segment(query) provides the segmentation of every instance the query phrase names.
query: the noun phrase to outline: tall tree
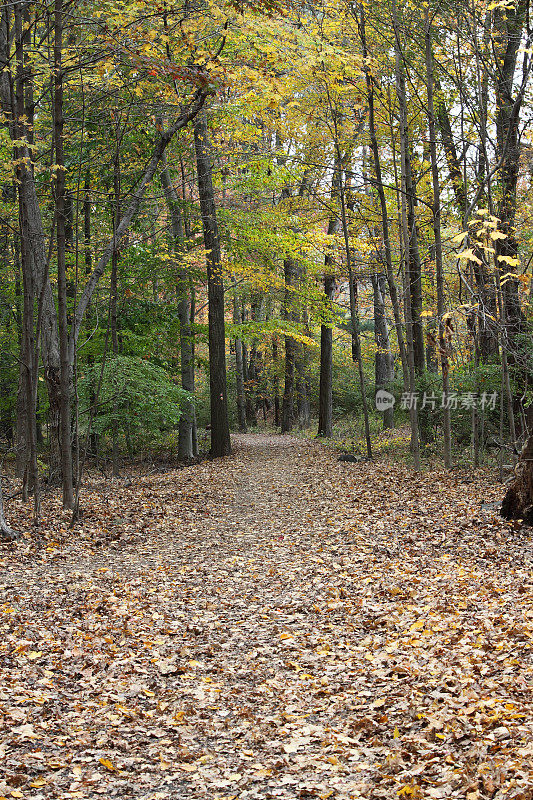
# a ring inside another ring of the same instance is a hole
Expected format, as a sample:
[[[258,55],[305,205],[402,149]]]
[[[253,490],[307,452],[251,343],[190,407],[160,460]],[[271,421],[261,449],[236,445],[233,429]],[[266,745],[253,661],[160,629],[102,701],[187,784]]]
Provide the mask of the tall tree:
[[[194,128],[194,139],[197,165],[198,185],[206,257],[208,286],[209,356],[211,426],[211,454],[214,458],[231,454],[231,448],[227,402],[224,303],[224,289],[220,243],[212,178],[212,165],[209,145],[206,115],[202,113],[196,122]]]

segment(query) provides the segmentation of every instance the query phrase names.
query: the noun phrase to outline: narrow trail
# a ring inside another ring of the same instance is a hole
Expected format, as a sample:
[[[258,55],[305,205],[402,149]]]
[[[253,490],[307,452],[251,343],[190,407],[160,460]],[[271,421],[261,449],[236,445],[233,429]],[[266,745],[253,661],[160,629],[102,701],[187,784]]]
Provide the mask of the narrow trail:
[[[416,475],[401,465],[337,463],[336,454],[319,444],[294,438],[256,434],[234,436],[234,456],[177,471],[134,479],[132,486],[96,480],[87,486],[84,521],[73,534],[60,525],[56,498],[48,500],[49,529],[44,542],[29,541],[0,551],[3,638],[0,665],[0,797],[49,798],[135,797],[143,800],[281,798],[512,798],[530,800],[533,783],[533,672],[532,665],[533,613],[531,532],[514,532],[480,503],[497,499],[501,489],[486,476],[444,472]]]

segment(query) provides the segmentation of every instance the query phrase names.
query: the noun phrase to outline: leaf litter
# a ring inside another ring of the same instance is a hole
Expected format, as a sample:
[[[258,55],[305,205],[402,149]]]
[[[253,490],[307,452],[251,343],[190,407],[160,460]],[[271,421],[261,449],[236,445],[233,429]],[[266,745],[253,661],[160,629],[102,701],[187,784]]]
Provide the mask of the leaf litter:
[[[317,443],[272,435],[235,436],[235,456],[160,475],[136,476],[130,482],[91,480],[85,492],[83,520],[71,533],[56,496],[47,497],[40,534],[0,550],[0,798],[57,798],[134,797],[144,800],[198,798],[242,800],[260,798],[443,798],[532,800],[533,795],[532,530],[502,522],[494,505],[502,490],[487,471],[414,473],[397,463],[338,463],[334,452]],[[18,528],[29,527],[29,508],[15,502],[9,509]]]

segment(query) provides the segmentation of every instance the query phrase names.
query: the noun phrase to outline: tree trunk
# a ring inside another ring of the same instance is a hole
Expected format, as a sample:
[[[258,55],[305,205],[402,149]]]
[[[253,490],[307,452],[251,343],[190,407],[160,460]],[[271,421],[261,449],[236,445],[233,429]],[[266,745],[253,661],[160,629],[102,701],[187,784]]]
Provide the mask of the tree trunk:
[[[55,201],[56,223],[58,316],[59,345],[60,353],[60,437],[63,508],[73,510],[74,504],[71,416],[71,402],[70,391],[71,387],[68,342],[66,251],[65,184],[65,172],[63,146],[63,77],[62,68],[63,24],[63,0],[55,0],[54,13],[54,140],[56,165],[55,176]]]
[[[433,226],[435,253],[437,300],[437,309],[439,332],[439,348],[442,377],[442,387],[443,397],[447,398],[449,394],[449,369],[446,333],[443,261],[441,230],[441,211],[439,169],[437,154],[434,106],[434,69],[431,39],[431,26],[428,7],[426,10],[426,28],[425,32],[426,48],[426,77],[428,109],[429,140],[433,195]],[[445,402],[442,410],[443,420],[443,444],[444,464],[447,469],[451,468],[451,419],[449,405]]]
[[[332,303],[336,285],[335,277],[331,275],[324,275],[324,295],[325,299],[324,318],[321,325],[320,354],[319,415],[317,435],[323,437],[331,437],[333,432],[333,382],[332,377],[333,357]]]
[[[119,255],[117,247],[112,254],[111,263],[110,290],[110,328],[112,351],[114,357],[118,357],[119,349],[117,312],[118,290],[118,267]],[[113,212],[113,234],[120,219],[120,153],[119,149],[120,137],[117,125],[115,133],[116,137],[116,145],[114,161],[113,178],[114,207]],[[119,437],[118,410],[118,400],[115,398],[113,411],[112,432],[112,473],[115,478],[119,477]]]
[[[406,220],[404,224],[404,241],[406,272],[406,292],[409,296],[410,320],[414,367],[417,374],[422,374],[425,368],[424,339],[421,315],[422,307],[422,288],[421,267],[418,243],[418,234],[415,208],[416,204],[416,191],[413,179],[409,136],[405,82],[400,46],[400,34],[395,1],[393,5],[393,24],[395,35],[396,69],[396,91],[399,109],[400,125],[402,189],[402,203],[405,208]]]
[[[235,346],[236,395],[237,417],[238,428],[240,432],[245,433],[247,432],[244,384],[243,359],[243,350],[242,339],[236,335],[234,342]],[[237,291],[236,280],[233,276],[233,321],[235,325],[240,324],[241,320],[240,303]]]
[[[393,358],[390,348],[389,336],[385,305],[385,276],[382,272],[372,275],[374,318],[374,333],[376,345],[375,366],[375,387],[376,393],[380,390],[389,390],[394,377],[394,367]],[[383,428],[388,429],[394,427],[394,406],[392,405],[383,411]]]
[[[401,231],[403,242],[405,273],[405,299],[407,338],[407,356],[408,366],[410,402],[411,448],[415,470],[420,470],[420,444],[418,414],[416,400],[416,379],[415,375],[417,368],[416,341],[412,304],[412,288],[416,281],[412,281],[411,268],[413,264],[412,237],[416,237],[416,228],[409,229],[408,196],[408,185],[410,185],[410,161],[408,147],[407,112],[405,94],[405,82],[402,69],[396,0],[392,0],[393,25],[395,34],[395,58],[397,94],[400,112],[401,177]],[[414,204],[412,190],[409,194],[409,204]]]
[[[501,221],[500,228],[507,238],[496,241],[497,265],[509,275],[503,286],[503,301],[505,309],[506,349],[510,365],[520,363],[524,385],[526,381],[525,373],[529,358],[523,341],[524,319],[519,296],[519,277],[515,273],[518,249],[515,227],[520,154],[521,150],[519,136],[520,113],[527,84],[527,69],[523,70],[522,85],[517,93],[515,87],[516,82],[515,73],[524,26],[529,24],[529,0],[520,0],[508,8],[494,10],[495,50],[499,60],[496,84],[496,126],[498,155],[502,162],[499,177],[500,188],[497,215]],[[511,258],[511,263],[503,260]]]
[[[278,374],[279,356],[278,339],[276,334],[273,334],[272,339],[272,358],[273,380],[274,410],[274,425],[279,428],[281,423],[280,414],[280,407],[281,409],[279,386],[279,372]]]
[[[285,350],[285,376],[281,415],[281,433],[288,433],[292,431],[295,417],[295,376],[296,342],[292,336],[286,334],[284,338]],[[285,258],[284,265],[285,293],[283,315],[285,320],[292,321],[294,316],[292,309],[293,302],[292,291],[297,274],[297,268],[293,259]]]
[[[373,159],[375,186],[379,198],[383,243],[384,257],[389,293],[393,310],[395,330],[403,373],[404,390],[407,391],[409,383],[409,377],[408,362],[403,333],[400,305],[393,267],[392,260],[387,206],[383,182],[380,157],[376,132],[374,105],[374,80],[369,67],[365,67],[365,75],[369,113],[369,121],[370,143]],[[368,53],[366,41],[365,18],[364,4],[361,4],[360,31],[364,58],[368,59]]]
[[[310,425],[310,416],[311,418],[309,391],[309,378],[308,374],[309,358],[308,348],[304,342],[298,342],[297,353],[295,363],[296,385],[297,411],[297,418],[299,429],[307,429]],[[308,314],[306,309],[304,309],[302,319],[307,335],[311,335],[308,329]]]
[[[227,390],[225,344],[224,297],[220,244],[212,179],[212,167],[210,158],[206,117],[203,113],[194,125],[194,136],[198,177],[198,185],[206,254],[209,308],[208,313],[210,380],[211,433],[211,456],[216,457],[225,456],[231,454],[231,447],[227,403]]]

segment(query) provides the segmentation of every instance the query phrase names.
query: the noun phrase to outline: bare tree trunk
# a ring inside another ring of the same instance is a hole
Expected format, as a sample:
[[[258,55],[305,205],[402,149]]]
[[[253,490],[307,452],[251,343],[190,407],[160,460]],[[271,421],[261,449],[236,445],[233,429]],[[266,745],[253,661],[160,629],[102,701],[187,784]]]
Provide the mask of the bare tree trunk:
[[[416,236],[416,230],[409,230],[409,216],[407,210],[407,187],[410,183],[408,176],[410,169],[410,161],[408,149],[406,107],[405,96],[405,88],[401,64],[398,20],[397,15],[396,0],[392,0],[393,23],[395,34],[396,77],[397,85],[397,94],[400,111],[401,177],[401,225],[404,251],[405,279],[406,286],[405,297],[407,337],[407,354],[409,378],[409,390],[412,400],[409,406],[411,430],[411,451],[413,455],[414,466],[416,470],[420,470],[420,448],[418,415],[416,399],[416,383],[415,372],[417,367],[415,353],[415,334],[413,322],[411,265],[412,261],[411,236]],[[411,193],[410,202],[414,199]]]
[[[118,294],[118,269],[119,255],[118,246],[113,252],[111,259],[110,294],[109,314],[110,318],[111,349],[114,357],[118,357],[119,351],[117,310]],[[112,228],[114,234],[119,223],[121,213],[120,208],[121,183],[120,170],[120,146],[121,136],[118,123],[115,128],[115,135],[116,139],[113,169],[113,189],[114,199]],[[120,472],[119,465],[119,440],[118,407],[118,399],[114,400],[112,427],[112,473],[115,478],[119,477]]]
[[[195,391],[195,341],[194,328],[196,309],[196,290],[192,279],[189,284],[190,288],[189,294],[190,296],[190,314],[191,336],[190,340],[191,354],[190,383],[192,395]],[[199,454],[196,410],[194,404],[192,406],[192,437],[193,457],[197,457]],[[187,217],[184,213],[185,230],[187,234],[188,230]]]
[[[509,277],[502,287],[502,295],[505,312],[505,348],[510,366],[514,364],[521,366],[518,374],[525,385],[529,358],[524,342],[524,320],[519,293],[519,278],[515,271],[517,263],[518,245],[515,227],[517,200],[517,189],[521,148],[519,134],[520,115],[533,58],[524,53],[520,88],[516,91],[517,80],[515,74],[524,28],[527,24],[529,47],[532,39],[529,15],[529,0],[518,0],[508,8],[499,8],[494,11],[495,41],[495,55],[499,59],[495,90],[497,112],[496,116],[497,150],[502,163],[499,175],[500,195],[496,214],[501,221],[500,228],[507,238],[496,241],[497,269],[503,266]]]
[[[325,299],[324,318],[321,325],[320,356],[319,416],[317,435],[323,437],[331,437],[333,432],[333,382],[332,378],[333,360],[332,355],[333,351],[332,308],[332,303],[336,285],[335,277],[331,275],[324,275],[324,295]],[[326,259],[331,258],[326,255]]]
[[[243,350],[242,339],[236,335],[234,342],[235,346],[236,393],[237,419],[239,431],[243,433],[247,432],[244,386],[243,357]],[[241,320],[240,303],[237,291],[237,283],[235,277],[232,278],[234,291],[233,300],[233,321],[235,325],[240,324]]]
[[[376,345],[375,366],[375,391],[388,390],[394,378],[394,367],[393,358],[390,348],[389,336],[385,305],[385,276],[382,272],[372,275],[374,318],[374,333]],[[394,427],[394,406],[392,405],[383,411],[383,428],[388,429]]]
[[[354,278],[350,261],[350,257],[348,245],[347,226],[344,207],[343,193],[341,188],[341,195],[343,226],[345,230],[345,241],[348,265],[350,294],[350,305],[353,349],[352,354],[353,360],[357,362],[360,388],[361,392],[366,446],[368,458],[372,458],[372,452],[370,430],[368,405],[366,394],[366,382],[363,368],[359,324],[357,282]]]
[[[258,377],[257,361],[258,357],[257,350],[257,339],[254,337],[251,344],[248,362],[245,369],[246,376],[245,389],[245,406],[246,422],[249,427],[256,427],[258,422],[257,417],[257,399]],[[251,321],[256,322],[259,320],[261,303],[256,296],[252,295],[250,299],[250,313]]]
[[[449,367],[444,315],[445,311],[444,282],[441,230],[441,212],[439,170],[437,155],[434,104],[434,82],[433,73],[434,69],[431,39],[431,27],[428,8],[426,8],[425,40],[426,46],[426,77],[428,109],[429,140],[433,194],[433,227],[435,251],[437,302],[437,310],[439,330],[439,347],[442,378],[442,385],[443,397],[447,398],[449,394]],[[452,466],[451,455],[451,422],[450,409],[446,401],[442,410],[443,420],[443,446],[445,466],[448,470]]]
[[[273,379],[274,411],[274,425],[279,428],[281,423],[280,414],[280,409],[281,405],[280,402],[279,379],[278,369],[279,359],[278,339],[276,334],[273,334],[272,339],[272,357]]]
[[[286,334],[284,338],[285,348],[285,371],[284,390],[282,402],[281,421],[281,433],[288,433],[292,431],[295,417],[295,374],[296,342],[292,336]],[[294,317],[292,295],[292,291],[297,274],[297,268],[293,259],[287,257],[284,262],[285,293],[283,315],[285,320],[292,321]]]
[[[55,0],[54,13],[54,140],[56,165],[55,176],[56,241],[57,247],[57,271],[58,321],[60,360],[60,440],[63,496],[63,508],[72,510],[74,506],[73,476],[70,391],[71,387],[68,345],[67,294],[65,229],[65,172],[63,146],[63,83],[62,60],[63,32],[63,0]]]
[[[406,392],[409,384],[409,373],[407,356],[403,333],[400,305],[392,262],[387,205],[383,183],[380,158],[376,132],[374,105],[374,79],[368,66],[365,71],[369,112],[369,121],[370,143],[373,159],[375,186],[379,199],[385,264],[389,293],[391,300],[393,311],[395,330],[403,373],[404,386]],[[368,53],[366,40],[364,4],[361,4],[360,24],[359,28],[363,47],[363,58],[368,59]]]
[[[224,296],[220,244],[212,179],[212,166],[208,146],[208,133],[205,113],[198,118],[194,128],[194,133],[198,178],[198,185],[206,254],[208,286],[208,299],[210,383],[211,421],[211,456],[216,457],[225,456],[231,454],[231,447],[227,403],[227,391],[225,345]]]
[[[402,204],[405,209],[404,235],[406,288],[409,299],[410,321],[414,367],[417,374],[423,374],[425,367],[423,326],[421,317],[422,305],[422,287],[417,225],[415,209],[416,197],[412,171],[409,137],[405,80],[401,55],[400,31],[395,0],[392,4],[396,62],[396,90],[400,120],[401,166],[402,182]]]
[[[308,377],[309,355],[308,348],[304,342],[298,342],[297,353],[295,364],[296,382],[297,414],[298,426],[302,429],[307,429],[310,425],[309,375]],[[302,321],[309,336],[307,311],[305,308],[302,315]]]

